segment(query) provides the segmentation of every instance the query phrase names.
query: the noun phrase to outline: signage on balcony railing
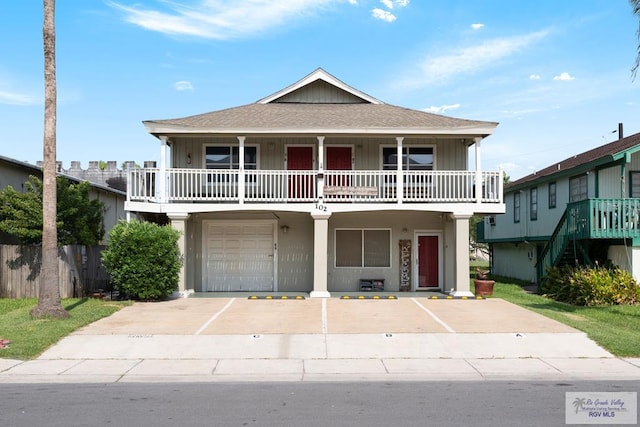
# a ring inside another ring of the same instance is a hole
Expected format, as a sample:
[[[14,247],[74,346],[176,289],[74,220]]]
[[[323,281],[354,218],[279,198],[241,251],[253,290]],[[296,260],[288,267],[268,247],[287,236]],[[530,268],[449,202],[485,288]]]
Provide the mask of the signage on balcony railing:
[[[353,195],[360,196],[378,196],[378,188],[371,186],[324,186],[324,195],[332,195],[349,196]]]

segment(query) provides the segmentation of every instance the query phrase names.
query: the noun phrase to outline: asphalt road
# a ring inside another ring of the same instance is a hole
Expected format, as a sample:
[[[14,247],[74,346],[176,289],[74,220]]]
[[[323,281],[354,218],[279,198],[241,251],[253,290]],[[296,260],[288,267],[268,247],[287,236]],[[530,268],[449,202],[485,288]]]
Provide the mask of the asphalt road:
[[[411,382],[253,383],[81,384],[0,384],[0,425],[17,427],[26,426],[216,426],[497,426],[565,426],[565,392],[637,392],[640,388],[640,381],[611,381],[541,382],[521,381],[443,382]]]

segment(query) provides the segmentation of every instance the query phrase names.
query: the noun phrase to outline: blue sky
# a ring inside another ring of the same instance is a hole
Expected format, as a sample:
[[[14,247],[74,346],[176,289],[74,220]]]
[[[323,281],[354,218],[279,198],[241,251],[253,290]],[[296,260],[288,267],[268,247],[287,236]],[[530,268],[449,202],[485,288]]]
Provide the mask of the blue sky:
[[[456,117],[500,122],[496,132],[482,143],[483,170],[504,169],[514,180],[554,162],[617,139],[618,122],[624,123],[624,135],[640,132],[640,76],[633,82],[630,72],[636,53],[638,23],[627,0],[537,1],[491,0],[102,0],[58,1],[56,5],[58,103],[57,157],[66,168],[76,159],[86,168],[89,160],[142,161],[159,159],[159,142],[145,132],[141,120],[175,118],[251,103],[297,81],[320,66],[346,83],[387,103]],[[38,1],[5,1],[0,6],[0,121],[2,125],[0,155],[34,163],[42,158],[43,106],[42,3]]]

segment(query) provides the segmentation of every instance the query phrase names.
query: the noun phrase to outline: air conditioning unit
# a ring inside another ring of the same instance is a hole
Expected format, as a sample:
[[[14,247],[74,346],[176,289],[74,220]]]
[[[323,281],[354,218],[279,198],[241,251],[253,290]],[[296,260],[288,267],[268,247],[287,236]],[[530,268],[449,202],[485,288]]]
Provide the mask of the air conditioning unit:
[[[496,225],[496,221],[495,216],[488,216],[488,224],[492,226],[494,226]]]

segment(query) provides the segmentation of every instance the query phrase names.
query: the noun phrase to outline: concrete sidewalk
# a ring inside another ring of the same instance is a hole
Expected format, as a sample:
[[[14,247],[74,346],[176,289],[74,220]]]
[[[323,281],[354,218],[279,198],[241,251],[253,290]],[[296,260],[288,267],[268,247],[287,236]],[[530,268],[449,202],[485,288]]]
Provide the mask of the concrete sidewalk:
[[[32,361],[0,360],[0,383],[68,382],[285,381],[398,380],[586,379],[623,380],[640,379],[640,359],[620,359],[603,350],[583,333],[499,299],[475,300],[448,300],[411,297],[392,300],[316,299],[294,300],[251,300],[244,298],[183,299],[157,303],[136,303],[65,338]]]

